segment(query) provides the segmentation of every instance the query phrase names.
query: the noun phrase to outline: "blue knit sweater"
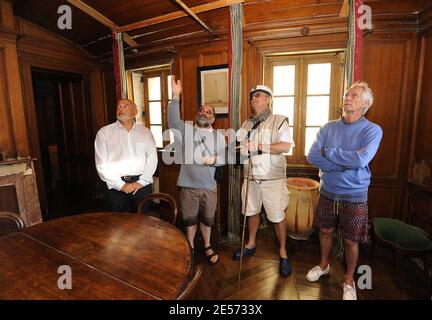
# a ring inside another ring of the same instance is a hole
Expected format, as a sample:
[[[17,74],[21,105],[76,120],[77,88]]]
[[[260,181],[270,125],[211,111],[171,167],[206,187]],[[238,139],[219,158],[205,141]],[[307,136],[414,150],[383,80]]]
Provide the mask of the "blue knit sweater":
[[[369,167],[369,163],[375,155],[378,149],[382,136],[382,128],[363,117],[355,122],[350,124],[343,121],[343,119],[328,122],[318,131],[317,138],[311,147],[308,156],[308,161],[314,166],[320,169],[319,174],[321,181],[321,194],[333,200],[340,200],[354,202],[366,202],[368,187],[370,183],[371,175]]]

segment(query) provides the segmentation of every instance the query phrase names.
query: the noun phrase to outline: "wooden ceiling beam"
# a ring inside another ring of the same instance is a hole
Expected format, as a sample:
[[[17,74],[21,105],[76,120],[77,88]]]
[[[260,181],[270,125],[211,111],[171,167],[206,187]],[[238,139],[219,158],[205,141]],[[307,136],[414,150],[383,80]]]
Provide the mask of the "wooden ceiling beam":
[[[209,32],[212,33],[214,32],[199,18],[186,4],[185,4],[180,0],[175,0],[176,2],[177,3],[191,16]]]
[[[118,26],[112,21],[93,8],[88,5],[82,1],[80,0],[67,0],[68,2],[87,14],[99,22],[106,26],[112,30],[117,32]],[[123,35],[123,39],[129,46],[134,47],[139,45],[130,37],[130,36],[125,33]]]
[[[177,11],[171,13],[137,22],[120,27],[115,31],[120,32],[125,32],[157,24],[169,21],[188,16],[188,13],[181,11]],[[220,0],[189,8],[194,14],[196,14],[221,8],[231,5],[231,4],[242,3],[245,1],[243,0]]]
[[[138,43],[130,37],[127,33],[123,33],[123,41],[129,45],[130,47],[134,47],[138,46]]]

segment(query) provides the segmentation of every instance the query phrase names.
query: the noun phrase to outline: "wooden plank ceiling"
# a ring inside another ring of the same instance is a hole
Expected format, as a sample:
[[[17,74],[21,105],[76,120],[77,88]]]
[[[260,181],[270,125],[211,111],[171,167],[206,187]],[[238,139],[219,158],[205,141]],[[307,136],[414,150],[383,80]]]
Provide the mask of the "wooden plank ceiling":
[[[235,1],[239,1],[243,3],[246,25],[245,29],[249,36],[253,35],[257,39],[272,37],[275,31],[280,31],[288,25],[296,25],[300,28],[311,23],[317,19],[338,19],[344,0],[158,0],[13,0],[14,14],[35,23],[77,44],[94,56],[102,60],[109,59],[112,50],[111,43],[111,29],[128,33],[125,48],[126,54],[132,54],[132,47],[144,52],[171,46],[172,43],[187,43],[192,39],[204,42],[219,37],[226,37],[229,18],[229,8],[226,6],[211,10],[207,10],[216,4],[223,5]],[[366,0],[365,3],[373,6],[373,12],[375,21],[381,16],[388,15],[389,10],[394,14],[411,13],[415,15],[418,9],[430,4],[430,0],[406,0],[402,1],[386,0]],[[56,22],[61,14],[57,14],[58,7],[68,3],[72,9],[72,30],[59,30]],[[83,11],[83,6],[89,8],[93,13],[88,14]],[[195,19],[188,10],[184,6],[191,9],[196,15]]]
[[[109,0],[91,0],[75,1],[53,0],[48,1],[40,0],[15,0],[13,3],[15,15],[35,23],[77,44],[96,57],[105,57],[111,52],[111,28],[102,23],[72,4],[80,2],[96,11],[109,22],[109,20],[122,31],[126,31],[132,41],[140,48],[152,47],[166,40],[185,37],[189,35],[203,34],[203,36],[211,36],[211,31],[226,27],[229,17],[228,6],[198,14],[200,22],[196,20],[182,7],[182,3],[189,8],[202,7],[206,10],[206,4],[218,3],[222,4],[230,2],[222,0],[132,0],[127,1]],[[72,30],[60,30],[57,26],[57,21],[60,15],[57,11],[59,6],[67,4],[72,8]],[[149,25],[152,21],[157,22],[161,19],[166,20],[173,16],[183,15],[183,17],[174,19],[161,23]],[[133,24],[148,20],[147,26],[137,28]],[[210,30],[206,30],[203,24],[207,26]],[[130,47],[130,43],[124,47]]]

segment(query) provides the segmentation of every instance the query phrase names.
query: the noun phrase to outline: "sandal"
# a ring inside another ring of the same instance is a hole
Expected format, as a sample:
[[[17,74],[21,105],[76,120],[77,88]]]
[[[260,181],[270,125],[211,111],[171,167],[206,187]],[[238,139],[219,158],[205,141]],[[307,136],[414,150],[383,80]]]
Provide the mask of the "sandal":
[[[213,252],[212,254],[208,255],[206,255],[207,260],[210,265],[214,265],[218,263],[220,259],[219,258],[219,257],[214,250],[212,248],[211,244],[210,246],[209,246],[205,248],[204,247],[204,252],[206,252],[210,250],[213,250]],[[213,257],[216,256],[218,257],[216,261],[212,262],[212,257]]]

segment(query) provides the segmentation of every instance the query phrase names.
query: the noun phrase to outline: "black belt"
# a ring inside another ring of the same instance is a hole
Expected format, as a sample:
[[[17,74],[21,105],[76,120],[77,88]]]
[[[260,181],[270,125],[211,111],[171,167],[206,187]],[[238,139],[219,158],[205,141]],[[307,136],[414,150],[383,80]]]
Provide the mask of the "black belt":
[[[126,183],[130,183],[137,182],[139,179],[141,175],[130,175],[126,176],[122,176],[121,178],[123,182],[124,181]]]

